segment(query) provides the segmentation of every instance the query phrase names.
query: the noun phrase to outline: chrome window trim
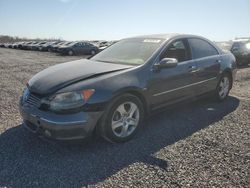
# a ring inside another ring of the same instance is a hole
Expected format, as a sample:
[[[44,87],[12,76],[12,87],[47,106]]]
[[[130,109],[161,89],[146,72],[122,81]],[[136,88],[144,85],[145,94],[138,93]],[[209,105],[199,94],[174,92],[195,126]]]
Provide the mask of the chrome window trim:
[[[212,78],[198,82],[184,86],[180,87],[170,90],[154,94],[152,95],[155,97],[165,94],[178,90],[182,89],[196,85],[206,82],[217,79],[217,77],[213,77],[215,78]]]

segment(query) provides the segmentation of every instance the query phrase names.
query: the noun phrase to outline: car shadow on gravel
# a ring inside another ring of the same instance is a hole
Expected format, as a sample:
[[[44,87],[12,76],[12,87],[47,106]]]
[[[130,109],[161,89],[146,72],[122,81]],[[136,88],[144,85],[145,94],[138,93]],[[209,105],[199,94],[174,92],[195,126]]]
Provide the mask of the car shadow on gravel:
[[[237,109],[239,105],[239,100],[234,97],[228,97],[228,99],[221,103],[217,103],[209,99],[201,100],[191,104],[186,104],[167,111],[161,112],[151,117],[146,120],[142,129],[135,138],[126,143],[120,144],[110,144],[101,139],[97,139],[90,142],[68,144],[53,142],[47,142],[29,133],[21,126],[14,127],[9,129],[0,135],[0,187],[80,187],[88,185],[92,185],[102,181],[134,163],[143,163],[158,167],[164,170],[168,170],[168,161],[155,157],[155,153],[164,148],[187,137],[200,130],[205,128],[222,119],[223,117]]]

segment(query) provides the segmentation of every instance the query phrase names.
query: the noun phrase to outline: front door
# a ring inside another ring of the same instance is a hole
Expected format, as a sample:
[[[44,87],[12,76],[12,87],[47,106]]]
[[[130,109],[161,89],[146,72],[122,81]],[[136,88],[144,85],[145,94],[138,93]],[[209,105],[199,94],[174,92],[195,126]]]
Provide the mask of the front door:
[[[166,49],[166,51],[161,55],[161,59],[166,58],[174,58],[178,60],[178,63],[176,67],[170,68],[161,69],[160,71],[151,73],[152,78],[149,84],[149,91],[152,103],[150,104],[153,109],[164,106],[164,105],[174,103],[181,100],[188,98],[194,94],[192,88],[192,87],[197,81],[194,73],[197,67],[196,62],[191,59],[190,50],[186,39],[181,39],[172,42]]]

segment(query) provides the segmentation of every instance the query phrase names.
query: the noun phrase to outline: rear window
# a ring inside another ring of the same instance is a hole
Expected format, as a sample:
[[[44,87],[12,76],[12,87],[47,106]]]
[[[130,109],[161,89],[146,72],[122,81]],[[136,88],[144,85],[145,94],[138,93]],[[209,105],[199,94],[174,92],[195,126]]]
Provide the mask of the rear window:
[[[201,39],[198,39],[194,38],[192,39],[188,39],[189,44],[192,52],[193,59],[195,59],[211,56],[218,55],[218,52],[216,48],[209,43]]]

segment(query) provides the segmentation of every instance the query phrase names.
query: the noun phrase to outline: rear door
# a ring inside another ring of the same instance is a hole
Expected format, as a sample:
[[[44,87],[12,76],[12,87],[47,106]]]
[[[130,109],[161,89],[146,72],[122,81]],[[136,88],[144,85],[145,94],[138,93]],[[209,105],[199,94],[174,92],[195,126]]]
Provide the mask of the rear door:
[[[190,97],[193,95],[192,85],[197,82],[195,77],[193,71],[196,67],[196,63],[191,58],[190,54],[190,50],[186,39],[177,39],[170,44],[162,54],[160,60],[164,58],[174,58],[178,60],[178,63],[176,67],[170,68],[162,69],[158,72],[152,72],[152,78],[149,84],[150,91],[152,98],[151,102],[151,107],[154,109],[169,104],[177,102]]]
[[[195,88],[194,86],[195,95],[199,95],[215,89],[217,85],[217,78],[219,74],[220,70],[220,64],[222,60],[222,59],[217,49],[209,42],[205,40],[198,38],[190,38],[188,39],[189,45],[191,50],[192,58],[196,62],[197,68],[194,72],[197,81],[196,86]]]
[[[88,47],[87,43],[83,42],[82,44],[81,42],[81,49],[80,53],[83,54],[89,53],[88,52]]]

